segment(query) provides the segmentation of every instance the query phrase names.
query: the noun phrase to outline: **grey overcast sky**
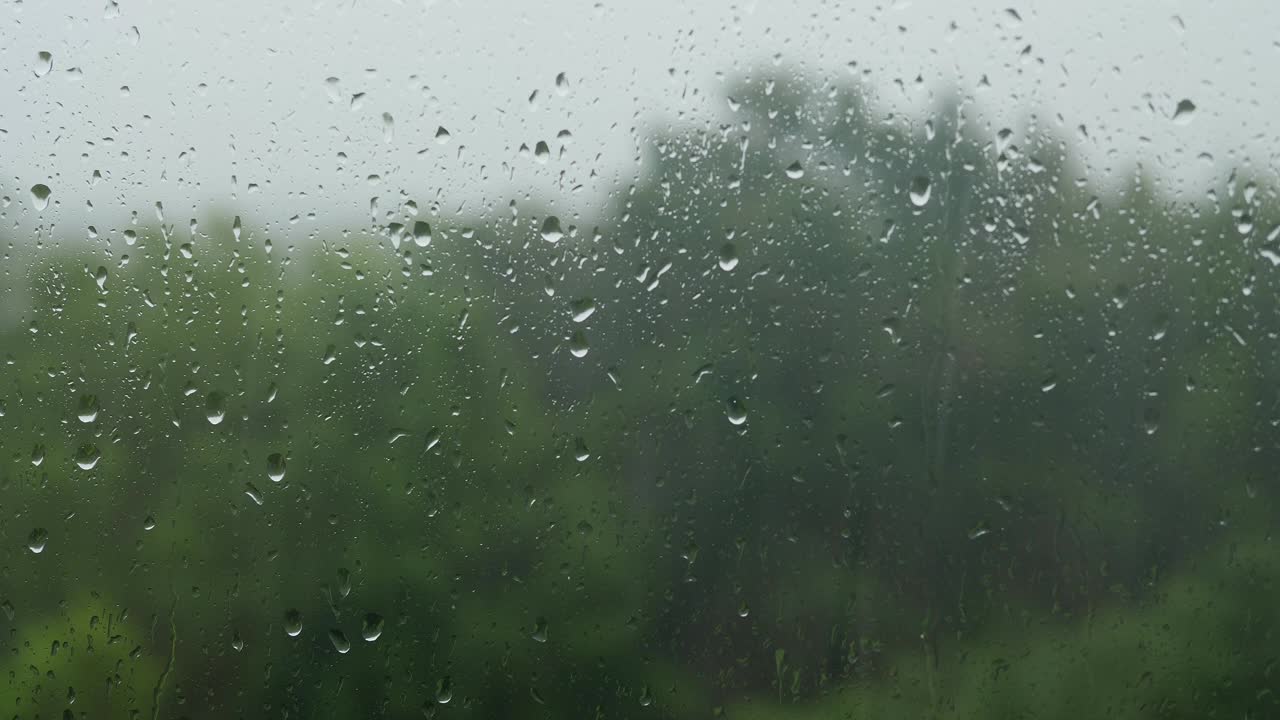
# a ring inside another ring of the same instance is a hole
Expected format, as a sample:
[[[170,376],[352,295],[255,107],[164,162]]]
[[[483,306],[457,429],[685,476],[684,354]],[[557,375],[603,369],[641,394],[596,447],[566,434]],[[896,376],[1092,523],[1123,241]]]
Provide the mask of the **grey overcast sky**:
[[[384,211],[404,199],[479,212],[531,196],[571,209],[588,207],[635,177],[645,127],[728,119],[721,86],[729,76],[803,71],[813,77],[843,75],[852,61],[885,110],[916,111],[947,86],[973,97],[993,130],[1037,112],[1041,126],[1088,127],[1084,149],[1090,175],[1113,176],[1140,161],[1178,192],[1197,195],[1236,168],[1267,177],[1275,176],[1280,18],[1272,0],[1158,2],[963,0],[875,3],[820,1],[765,2],[577,1],[323,0],[317,2],[142,0],[7,1],[0,9],[0,160],[10,225],[82,232],[85,221],[118,222],[132,210],[148,220],[157,201],[174,224],[221,207],[273,222],[300,215],[290,234],[368,216],[371,196]],[[40,182],[53,189],[50,207],[38,213],[27,189]],[[540,140],[553,150],[545,164],[517,151]],[[1171,120],[1183,98],[1198,107],[1189,123]],[[451,134],[447,143],[436,142],[440,126]]]

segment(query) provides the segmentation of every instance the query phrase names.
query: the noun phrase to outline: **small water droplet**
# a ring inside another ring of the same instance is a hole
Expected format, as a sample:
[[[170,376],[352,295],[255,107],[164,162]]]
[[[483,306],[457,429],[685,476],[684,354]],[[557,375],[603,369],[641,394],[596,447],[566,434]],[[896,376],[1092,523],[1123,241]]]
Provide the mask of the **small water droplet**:
[[[799,161],[795,161],[785,169],[786,176],[792,179],[802,179],[805,173],[803,166]]]
[[[285,631],[289,636],[294,637],[298,636],[301,632],[303,627],[302,617],[299,611],[295,609],[289,609],[284,616],[284,627]]]
[[[43,552],[47,544],[48,538],[48,532],[43,528],[36,528],[29,534],[27,546],[32,553],[39,554]]]
[[[44,461],[46,452],[43,444],[36,444],[33,448],[31,456],[31,462],[33,466],[40,466]]]
[[[744,618],[748,617],[750,612],[749,606],[745,600],[741,600],[737,613],[739,617]]]
[[[245,487],[245,493],[254,503],[260,506],[263,505],[263,498],[261,492],[250,482],[246,482]]]
[[[154,529],[156,525],[156,522],[153,516],[147,515],[143,522],[143,527],[145,531],[149,531]]]
[[[557,74],[555,81],[556,90],[559,95],[566,95],[570,88],[570,84],[565,72],[561,72]]]
[[[530,637],[535,641],[541,643],[546,643],[548,639],[547,626],[547,622],[545,618],[539,617],[536,621],[534,630]]]
[[[105,266],[100,266],[94,274],[94,279],[101,292],[106,292],[105,286],[108,279],[108,271]]]
[[[918,207],[922,207],[928,203],[931,195],[931,182],[929,178],[924,176],[917,176],[912,180],[909,192],[910,199],[913,205]]]
[[[284,478],[286,471],[286,461],[282,454],[278,453],[271,453],[267,459],[267,474],[270,480],[274,482],[279,482]]]
[[[350,571],[345,568],[340,568],[337,572],[337,577],[338,583],[337,587],[340,598],[345,598],[350,594],[352,587],[350,575]]]
[[[51,192],[50,188],[46,185],[42,184],[35,184],[30,189],[30,193],[35,211],[42,211],[47,208]]]
[[[451,139],[451,134],[444,126],[438,126],[435,136],[435,141],[439,144],[443,145],[449,143]]]
[[[575,439],[575,444],[574,457],[579,462],[584,462],[589,459],[590,459],[591,455],[584,439],[580,437]]]

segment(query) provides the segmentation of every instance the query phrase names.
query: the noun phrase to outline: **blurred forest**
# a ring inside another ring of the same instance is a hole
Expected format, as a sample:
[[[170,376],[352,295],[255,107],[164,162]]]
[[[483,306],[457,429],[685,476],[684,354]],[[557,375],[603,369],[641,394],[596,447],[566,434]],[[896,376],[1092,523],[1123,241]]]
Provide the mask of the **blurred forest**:
[[[858,85],[742,78],[728,94],[732,123],[671,127],[644,141],[636,177],[593,214],[571,214],[527,196],[467,216],[423,197],[283,245],[285,219],[225,207],[191,223],[141,208],[122,229],[44,224],[36,237],[7,235],[1,264],[0,407],[4,700],[7,717],[464,718],[1277,718],[1280,553],[1275,541],[1280,390],[1276,191],[1232,174],[1196,197],[1173,197],[1140,167],[1109,188],[1090,178],[1072,153],[1073,130],[1049,124],[1009,130],[972,121],[978,109],[956,96],[911,119],[878,110]],[[19,197],[0,218],[35,212]]]

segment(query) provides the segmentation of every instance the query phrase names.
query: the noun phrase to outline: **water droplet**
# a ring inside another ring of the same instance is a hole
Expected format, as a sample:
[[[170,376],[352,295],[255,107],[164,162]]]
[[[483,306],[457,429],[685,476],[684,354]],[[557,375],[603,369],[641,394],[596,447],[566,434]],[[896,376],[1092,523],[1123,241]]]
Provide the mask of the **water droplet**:
[[[42,553],[46,546],[48,539],[48,532],[43,528],[36,528],[29,534],[27,546],[32,553],[37,554]]]
[[[246,482],[245,487],[245,493],[254,503],[260,506],[263,505],[263,498],[261,493],[251,482]]]
[[[748,617],[750,611],[749,607],[747,603],[744,598],[740,603],[737,613],[739,617],[744,618]]]
[[[589,351],[589,344],[585,334],[581,329],[576,329],[572,334],[569,343],[569,351],[574,357],[581,358],[586,356]]]
[[[282,454],[278,453],[273,453],[267,457],[267,474],[270,480],[274,482],[279,482],[284,478],[286,470],[286,461]]]
[[[231,644],[232,649],[238,652],[243,651],[245,644],[238,631],[233,633],[233,636]]]
[[[337,572],[338,583],[337,587],[340,598],[345,598],[350,594],[352,587],[350,575],[350,571],[345,568],[340,568]]]
[[[421,221],[415,221],[412,232],[414,243],[419,247],[426,247],[432,243],[432,231],[430,226],[427,222]]]
[[[108,271],[105,266],[100,266],[94,274],[94,281],[102,292],[106,291],[105,285],[108,279]]]
[[[30,189],[33,205],[36,211],[42,211],[47,208],[51,191],[47,185],[41,184],[35,184]]]
[[[531,638],[535,641],[541,643],[546,643],[548,638],[547,631],[547,620],[543,617],[537,617],[534,630],[531,635]]]
[[[739,261],[736,248],[733,243],[725,243],[720,250],[718,264],[721,270],[727,272],[731,271],[737,267]]]
[[[240,242],[242,227],[240,216],[236,215],[234,218],[232,226],[232,231],[235,242]]]
[[[340,629],[330,629],[328,635],[331,642],[338,653],[345,654],[349,652],[351,648],[351,643]]]
[[[100,459],[101,454],[98,448],[93,443],[87,443],[80,446],[75,456],[75,462],[78,467],[84,470],[90,470],[94,468]]]
[[[653,697],[650,689],[648,685],[643,686],[639,700],[640,705],[646,707],[652,705],[653,701]]]
[[[803,167],[799,161],[794,162],[786,168],[785,172],[788,177],[792,179],[800,179],[804,176],[805,172]]]
[[[379,639],[383,632],[384,626],[384,619],[378,613],[367,613],[362,623],[361,636],[367,642],[373,642]]]
[[[909,192],[910,199],[913,205],[918,207],[922,207],[928,203],[931,195],[931,182],[929,178],[924,176],[917,176],[912,180]]]
[[[443,145],[449,143],[451,139],[451,134],[444,126],[438,126],[435,136],[435,141],[439,144]]]
[[[574,457],[579,462],[584,462],[592,457],[583,437],[579,437],[575,439],[575,444]]]
[[[83,423],[91,423],[95,421],[99,413],[99,403],[96,395],[90,394],[86,394],[81,396],[77,413],[78,419]]]
[[[1055,375],[1050,375],[1042,381],[1040,388],[1042,392],[1047,393],[1053,390],[1057,384],[1057,380]]]
[[[332,364],[336,359],[336,345],[331,344],[328,345],[322,358],[322,364],[327,365]]]
[[[292,637],[296,637],[301,633],[303,625],[302,621],[302,617],[299,611],[295,609],[289,609],[284,616],[284,628],[286,633]]]
[[[156,525],[156,522],[153,516],[147,515],[143,522],[143,527],[145,531],[149,531],[154,529]]]
[[[46,452],[43,444],[36,444],[33,448],[31,456],[31,462],[33,466],[40,466],[44,461]]]
[[[211,425],[218,425],[224,420],[226,412],[225,407],[225,398],[223,394],[214,390],[208,394],[206,400],[206,418]]]
[[[452,685],[450,676],[445,676],[438,683],[436,695],[436,702],[440,704],[448,704],[452,698]]]
[[[42,77],[48,74],[52,69],[52,56],[50,52],[40,50],[37,54],[34,67],[34,72],[37,77]]]
[[[565,72],[561,72],[556,75],[555,84],[557,93],[562,96],[568,93],[570,86],[567,76]]]
[[[394,139],[394,121],[393,117],[390,113],[382,112],[383,139],[384,143],[391,143]]]
[[[572,317],[573,321],[579,323],[584,322],[594,314],[596,306],[593,298],[587,297],[573,302],[571,306]]]
[[[1177,104],[1172,119],[1177,125],[1187,125],[1193,120],[1196,109],[1196,105],[1189,99],[1182,99]]]
[[[745,407],[737,397],[730,397],[726,403],[726,415],[731,424],[737,426],[744,424],[747,420],[747,411]]]

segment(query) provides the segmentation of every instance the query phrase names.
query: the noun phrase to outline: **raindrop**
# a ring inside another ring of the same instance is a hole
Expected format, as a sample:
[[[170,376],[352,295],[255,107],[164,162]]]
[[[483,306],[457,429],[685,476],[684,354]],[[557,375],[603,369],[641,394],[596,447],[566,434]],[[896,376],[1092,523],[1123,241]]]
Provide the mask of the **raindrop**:
[[[436,695],[436,702],[440,704],[448,704],[452,698],[452,684],[449,676],[445,676],[438,683]]]
[[[350,575],[350,571],[345,568],[340,568],[337,572],[338,585],[337,588],[340,598],[345,598],[350,594],[352,587]]]
[[[722,271],[729,272],[736,268],[739,261],[736,248],[733,243],[725,243],[720,250],[718,265]]]
[[[267,457],[267,474],[270,480],[274,482],[279,482],[284,478],[286,470],[286,459],[279,453],[273,453]]]
[[[571,308],[573,322],[582,323],[592,316],[596,310],[596,306],[593,298],[587,297],[573,302]]]
[[[96,395],[90,394],[86,394],[81,396],[77,413],[78,419],[83,423],[91,423],[95,421],[99,413],[99,403]]]
[[[27,546],[33,554],[38,554],[42,553],[46,546],[48,539],[48,532],[43,528],[36,528],[29,534]]]
[[[206,400],[206,418],[211,425],[218,425],[224,420],[226,412],[225,407],[225,398],[222,393],[215,391],[208,394]]]
[[[544,221],[541,230],[541,235],[544,240],[550,243],[557,243],[563,236],[560,221],[557,216],[548,216]]]
[[[34,69],[34,72],[37,77],[42,77],[48,74],[52,69],[52,56],[50,52],[45,51],[41,51],[37,53]]]
[[[108,271],[104,266],[100,266],[94,274],[94,278],[95,282],[101,291],[105,292],[106,290],[105,285],[108,279]]]
[[[740,602],[740,604],[737,613],[739,617],[744,618],[748,617],[750,610],[748,605],[745,599]]]
[[[394,138],[394,120],[391,114],[384,112],[382,114],[383,136],[384,143],[391,143]]]
[[[584,462],[592,457],[583,437],[579,437],[575,439],[575,444],[574,457],[579,462]]]
[[[800,179],[804,176],[805,172],[803,167],[799,161],[794,162],[786,168],[785,172],[788,177],[792,179]]]
[[[586,356],[589,351],[589,344],[585,334],[580,328],[573,332],[569,342],[569,351],[574,357],[581,358]]]
[[[922,207],[928,203],[931,195],[931,183],[928,177],[922,176],[917,176],[912,180],[909,192],[910,199],[913,205],[918,207]]]
[[[299,611],[295,609],[289,609],[284,616],[284,627],[285,631],[289,636],[294,637],[298,636],[301,632],[303,626],[302,621],[302,617]]]
[[[731,424],[737,426],[744,424],[747,420],[747,411],[745,407],[737,397],[730,397],[726,403],[726,415]]]
[[[80,446],[75,457],[75,462],[78,467],[84,470],[90,470],[94,468],[100,459],[101,454],[95,444],[87,443]]]
[[[330,629],[328,635],[331,642],[338,653],[345,654],[351,650],[351,643],[340,629]]]
[[[47,208],[51,190],[47,185],[41,184],[35,184],[30,188],[30,192],[35,210],[42,211]]]
[[[567,76],[565,72],[560,72],[556,77],[555,82],[557,94],[564,95],[568,93],[570,85]]]
[[[263,505],[263,498],[261,492],[252,483],[246,482],[245,487],[245,493],[254,503],[260,506]]]
[[[31,456],[31,462],[33,466],[40,466],[44,461],[46,452],[43,444],[36,444],[33,448]]]
[[[384,626],[384,619],[378,613],[367,613],[362,623],[361,636],[367,642],[373,642],[379,639],[383,632]]]
[[[531,636],[533,640],[539,643],[546,643],[548,639],[547,628],[547,622],[545,618],[539,617],[536,621],[535,628]]]
[[[1196,109],[1196,105],[1189,99],[1182,99],[1177,104],[1172,119],[1176,124],[1183,125],[1187,125],[1193,120]]]
[[[156,525],[156,522],[153,516],[147,515],[143,522],[143,528],[146,532],[154,529]]]
[[[451,134],[444,126],[438,126],[435,136],[435,141],[439,144],[443,145],[449,143],[451,139]]]
[[[412,232],[414,243],[419,247],[426,247],[432,243],[432,231],[430,226],[427,222],[421,221],[415,221]]]

